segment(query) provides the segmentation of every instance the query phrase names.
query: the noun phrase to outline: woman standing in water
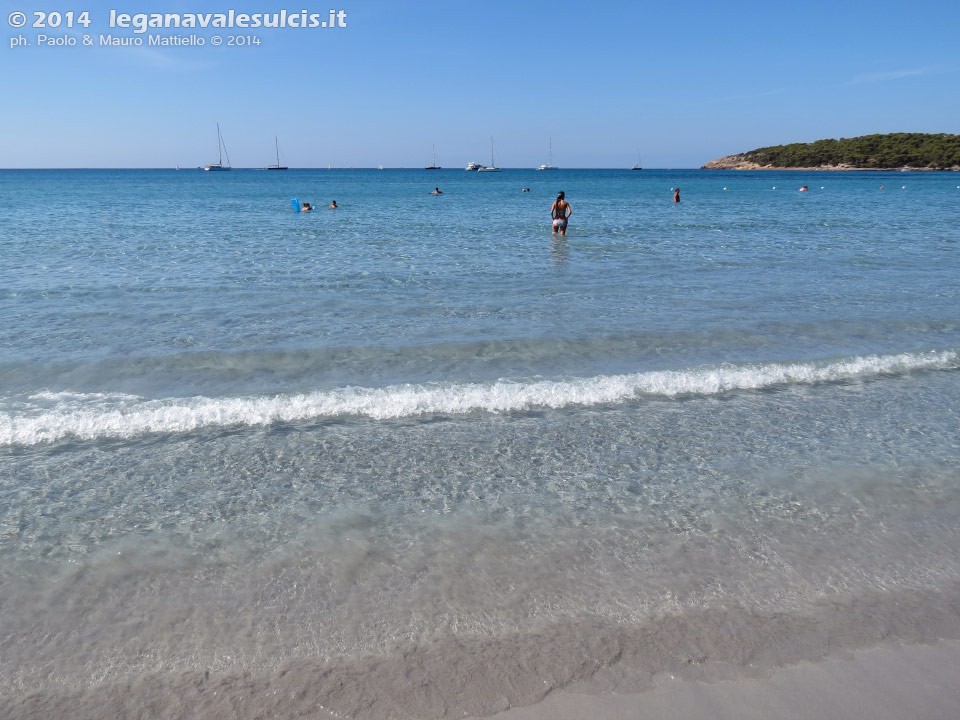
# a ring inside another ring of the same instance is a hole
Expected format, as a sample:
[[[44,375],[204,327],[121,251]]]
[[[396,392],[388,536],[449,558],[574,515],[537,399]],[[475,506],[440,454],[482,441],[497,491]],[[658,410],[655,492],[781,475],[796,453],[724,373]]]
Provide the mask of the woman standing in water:
[[[565,236],[568,220],[572,213],[572,209],[569,203],[565,201],[565,194],[562,190],[558,194],[556,199],[551,208],[551,217],[553,221],[553,234],[559,231],[562,236]]]

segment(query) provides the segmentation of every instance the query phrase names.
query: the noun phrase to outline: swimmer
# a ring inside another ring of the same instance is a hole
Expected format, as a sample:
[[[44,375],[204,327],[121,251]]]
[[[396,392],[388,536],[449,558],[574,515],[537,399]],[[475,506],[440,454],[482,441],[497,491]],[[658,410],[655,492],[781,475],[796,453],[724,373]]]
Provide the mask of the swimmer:
[[[530,188],[522,188],[521,191],[522,193],[526,193],[530,192]]]
[[[676,204],[680,202],[680,191],[679,187],[676,187],[674,193],[673,200]]]
[[[438,189],[440,188],[436,187],[435,187],[434,191],[433,191],[429,194],[438,195],[442,194],[444,193]]]
[[[333,199],[331,203],[328,207],[328,209],[336,209],[338,208],[337,201]]]
[[[312,205],[308,202],[303,202],[300,211],[303,212],[310,212],[312,209]]]
[[[559,231],[561,236],[565,236],[568,220],[572,213],[572,208],[569,203],[565,200],[565,193],[561,190],[551,208],[551,217],[553,221],[553,228],[552,233],[555,234]]]
[[[809,190],[808,186],[804,185],[799,190],[799,192],[804,192]]]

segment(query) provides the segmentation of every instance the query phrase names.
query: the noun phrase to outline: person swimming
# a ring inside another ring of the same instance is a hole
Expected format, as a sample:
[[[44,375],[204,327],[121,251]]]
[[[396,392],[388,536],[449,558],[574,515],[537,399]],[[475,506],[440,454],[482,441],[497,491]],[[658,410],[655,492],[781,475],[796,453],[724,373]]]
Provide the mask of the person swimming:
[[[302,212],[309,212],[313,209],[312,208],[311,204],[308,202],[304,202],[301,207],[300,210]]]
[[[444,193],[438,189],[440,188],[436,187],[435,187],[434,191],[433,191],[429,194],[438,195],[442,194]]]
[[[330,206],[329,204],[328,209],[337,209],[338,207],[337,202],[336,200],[332,200]]]
[[[551,217],[553,221],[553,228],[552,232],[555,234],[559,231],[562,236],[565,236],[568,220],[572,212],[572,208],[569,203],[565,200],[565,193],[561,190],[551,208]]]

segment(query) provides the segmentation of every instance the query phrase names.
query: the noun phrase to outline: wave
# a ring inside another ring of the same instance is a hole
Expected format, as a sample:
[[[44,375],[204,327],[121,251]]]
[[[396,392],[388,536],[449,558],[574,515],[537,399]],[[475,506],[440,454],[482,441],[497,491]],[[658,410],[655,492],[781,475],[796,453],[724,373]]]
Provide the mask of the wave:
[[[302,393],[240,397],[202,397],[154,399],[119,393],[40,392],[29,396],[25,401],[7,402],[0,414],[0,445],[28,446],[73,438],[84,440],[123,439],[150,433],[183,433],[210,427],[254,426],[352,416],[382,420],[431,415],[461,415],[478,412],[499,413],[613,404],[647,397],[710,396],[745,390],[757,390],[782,385],[826,383],[922,370],[960,369],[960,351],[950,350],[863,356],[817,363],[723,365],[578,378],[500,380],[484,383],[432,383],[392,385],[378,388],[346,387]]]

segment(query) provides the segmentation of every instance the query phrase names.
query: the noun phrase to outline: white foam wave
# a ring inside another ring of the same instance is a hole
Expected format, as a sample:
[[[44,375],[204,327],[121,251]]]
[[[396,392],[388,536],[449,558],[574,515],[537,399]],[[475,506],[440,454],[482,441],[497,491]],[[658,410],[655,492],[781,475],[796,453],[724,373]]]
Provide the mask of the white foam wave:
[[[407,384],[375,388],[351,387],[297,394],[231,398],[196,397],[153,400],[125,394],[36,393],[25,403],[8,404],[9,410],[0,411],[0,445],[35,445],[71,437],[86,440],[106,438],[128,438],[147,433],[183,433],[206,427],[250,426],[347,416],[362,416],[382,420],[432,414],[455,415],[476,412],[501,413],[535,409],[610,404],[646,396],[714,395],[739,390],[752,390],[787,384],[810,384],[929,369],[958,369],[960,357],[956,349],[930,352],[858,357],[830,363],[728,365],[555,380],[501,380],[489,383]]]

